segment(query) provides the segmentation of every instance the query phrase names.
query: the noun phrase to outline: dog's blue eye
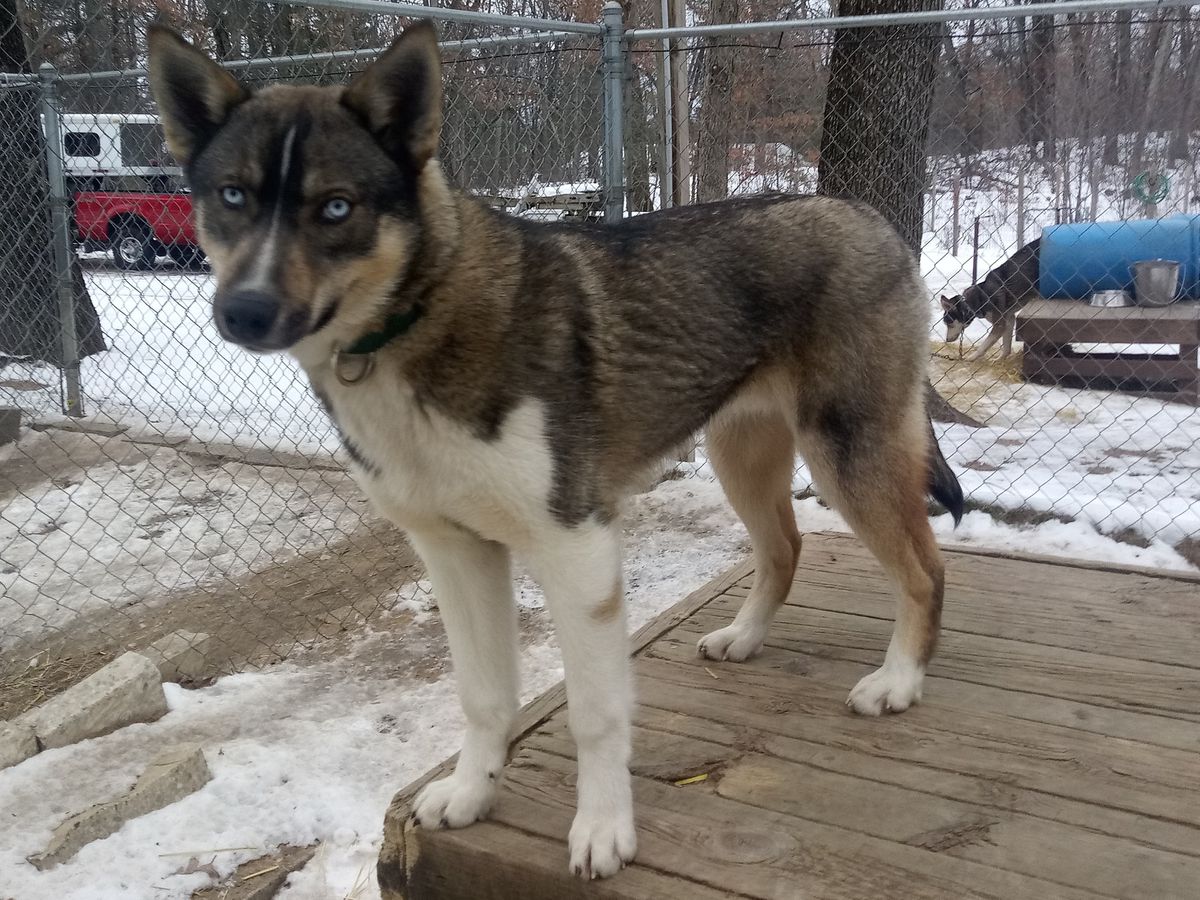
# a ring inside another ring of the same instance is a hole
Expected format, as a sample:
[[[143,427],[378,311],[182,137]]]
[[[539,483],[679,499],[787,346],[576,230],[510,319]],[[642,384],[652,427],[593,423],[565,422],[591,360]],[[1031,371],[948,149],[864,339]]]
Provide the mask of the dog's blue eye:
[[[234,186],[225,186],[221,192],[222,200],[228,208],[237,209],[242,208],[245,204],[245,195],[243,190]]]
[[[324,206],[322,210],[322,216],[326,221],[333,222],[340,222],[345,220],[349,216],[352,209],[351,203],[347,200],[343,198],[335,198],[328,201]]]

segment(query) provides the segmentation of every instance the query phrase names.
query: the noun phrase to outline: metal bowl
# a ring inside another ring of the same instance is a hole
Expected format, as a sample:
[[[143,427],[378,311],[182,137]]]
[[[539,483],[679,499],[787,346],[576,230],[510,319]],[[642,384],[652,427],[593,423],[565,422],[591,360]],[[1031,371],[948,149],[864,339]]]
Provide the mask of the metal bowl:
[[[1133,302],[1128,292],[1124,290],[1106,290],[1093,293],[1089,300],[1089,306],[1103,308],[1115,308],[1132,306]]]

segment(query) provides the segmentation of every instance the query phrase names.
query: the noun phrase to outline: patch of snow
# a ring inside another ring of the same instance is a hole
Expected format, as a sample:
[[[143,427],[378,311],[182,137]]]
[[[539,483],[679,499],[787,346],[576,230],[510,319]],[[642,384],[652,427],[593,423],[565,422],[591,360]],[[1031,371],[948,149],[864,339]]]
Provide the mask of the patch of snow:
[[[5,890],[23,900],[175,900],[208,883],[205,874],[172,875],[193,856],[225,875],[243,862],[285,844],[324,843],[320,852],[280,896],[289,900],[314,900],[346,896],[366,879],[371,884],[355,897],[379,897],[373,879],[384,811],[394,792],[457,749],[463,725],[452,679],[384,681],[376,676],[379,652],[404,652],[405,636],[373,629],[337,659],[224,677],[209,688],[190,692],[167,684],[170,713],[159,721],[42,754],[0,774],[0,870],[5,871]],[[715,482],[703,476],[707,469],[702,454],[692,468],[701,478],[668,481],[632,501],[629,513],[626,576],[631,629],[639,626],[746,555],[746,536]],[[163,745],[195,741],[204,745],[214,780],[194,795],[124,826],[120,831],[83,849],[73,861],[41,873],[23,859],[43,847],[55,825],[72,812],[120,793]],[[946,514],[933,520],[942,541],[1148,565],[1181,567],[1169,548],[1155,545],[1146,551],[1105,537],[1083,522],[1012,527],[973,511],[954,532]],[[561,661],[552,641],[527,646],[521,655],[525,701],[561,679]],[[802,531],[844,528],[841,518],[810,497],[793,503]],[[525,605],[540,606],[538,591],[527,583],[522,592]]]
[[[195,585],[233,577],[272,564],[282,556],[327,544],[331,536],[352,533],[364,515],[365,501],[341,473],[313,469],[306,471],[231,463],[199,470],[174,449],[156,448],[144,458],[103,461],[89,467],[84,476],[50,479],[25,486],[0,507],[0,590],[6,601],[0,605],[0,651],[69,623],[80,615],[152,597],[170,598],[171,594]],[[0,462],[20,455],[34,459],[54,449],[51,433],[28,431],[19,442],[0,450]]]

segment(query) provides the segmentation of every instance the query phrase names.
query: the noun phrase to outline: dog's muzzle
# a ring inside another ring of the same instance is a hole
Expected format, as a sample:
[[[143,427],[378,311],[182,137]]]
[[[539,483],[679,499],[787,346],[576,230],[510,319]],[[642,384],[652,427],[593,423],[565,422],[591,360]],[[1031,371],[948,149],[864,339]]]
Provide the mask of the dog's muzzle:
[[[214,317],[219,333],[227,340],[253,350],[270,351],[286,349],[304,336],[304,318],[302,314],[288,315],[284,304],[275,296],[264,291],[245,289],[218,296],[214,304]]]

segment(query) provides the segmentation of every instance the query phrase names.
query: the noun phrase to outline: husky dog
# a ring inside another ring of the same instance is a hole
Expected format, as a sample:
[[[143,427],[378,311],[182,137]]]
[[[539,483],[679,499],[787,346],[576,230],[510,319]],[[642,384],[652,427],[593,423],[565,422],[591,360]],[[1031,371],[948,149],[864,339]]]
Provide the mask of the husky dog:
[[[969,358],[973,360],[983,359],[996,342],[1003,338],[1001,359],[1008,357],[1011,353],[1017,311],[1028,302],[1038,296],[1039,278],[1039,239],[1035,240],[1021,248],[1010,258],[987,274],[982,282],[967,288],[965,292],[952,298],[942,295],[943,321],[947,330],[947,342],[957,341],[966,327],[977,318],[984,318],[993,325],[984,343]]]
[[[451,188],[436,159],[442,115],[439,52],[433,27],[417,23],[347,87],[275,86],[253,93],[173,32],[157,26],[150,32],[151,80],[169,142],[192,187],[197,230],[217,279],[212,315],[223,338],[254,351],[291,353],[339,429],[355,478],[377,508],[404,530],[427,567],[445,624],[467,726],[454,774],[425,788],[413,805],[420,828],[460,827],[485,817],[496,795],[518,708],[518,643],[509,554],[522,558],[544,590],[564,657],[570,725],[578,750],[577,813],[569,834],[570,869],[588,877],[609,876],[633,858],[636,844],[629,769],[632,695],[619,546],[621,500],[695,431],[707,429],[707,451],[728,497],[751,534],[757,568],[754,589],[732,624],[702,638],[698,652],[711,659],[741,661],[759,652],[775,612],[788,594],[801,546],[790,495],[795,453],[803,453],[822,491],[878,558],[901,592],[895,631],[881,668],[856,684],[846,702],[860,714],[898,713],[917,701],[939,630],[944,568],[927,517],[927,492],[960,516],[962,491],[935,443],[923,400],[929,349],[921,321],[926,296],[911,252],[884,219],[864,205],[822,197],[772,196],[681,208],[630,219],[617,226],[533,223],[508,217]]]

